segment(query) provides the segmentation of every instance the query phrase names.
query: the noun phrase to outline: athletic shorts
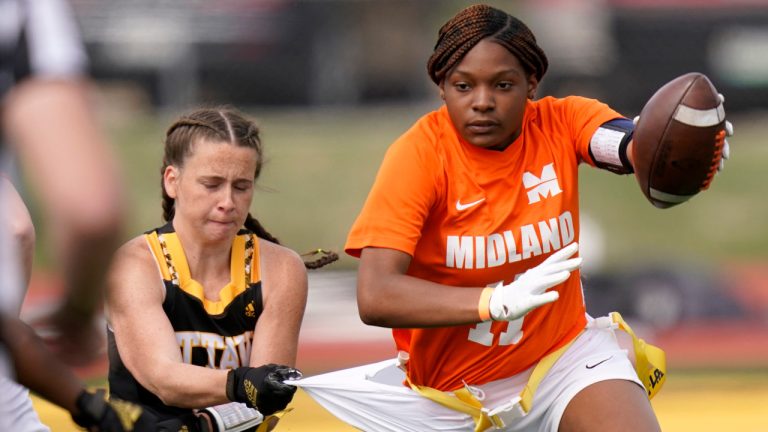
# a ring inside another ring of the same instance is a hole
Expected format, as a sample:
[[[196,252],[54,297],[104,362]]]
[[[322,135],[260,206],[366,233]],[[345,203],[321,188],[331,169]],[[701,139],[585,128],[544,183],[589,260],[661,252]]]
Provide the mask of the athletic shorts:
[[[303,389],[321,405],[341,420],[364,431],[374,432],[473,431],[475,426],[473,419],[468,415],[443,406],[424,397],[404,385],[405,375],[397,366],[397,360],[393,359],[297,380],[291,382]],[[503,431],[557,431],[563,414],[570,400],[580,391],[590,385],[601,381],[618,379],[632,381],[642,388],[626,350],[619,347],[614,330],[594,327],[588,327],[555,363],[541,382],[534,396],[530,413],[504,427]],[[520,394],[532,373],[532,368],[515,376],[472,387],[485,408],[492,409],[508,402]]]

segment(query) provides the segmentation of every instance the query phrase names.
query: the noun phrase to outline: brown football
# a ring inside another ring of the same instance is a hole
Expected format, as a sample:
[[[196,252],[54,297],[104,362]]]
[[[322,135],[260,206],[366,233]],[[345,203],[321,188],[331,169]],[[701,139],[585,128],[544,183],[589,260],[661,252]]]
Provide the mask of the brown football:
[[[650,98],[642,110],[634,132],[632,154],[635,175],[643,193],[655,207],[667,208],[684,202],[709,186],[720,162],[725,135],[725,115],[722,101],[716,89],[707,77],[700,73],[689,73],[676,78],[663,86]]]

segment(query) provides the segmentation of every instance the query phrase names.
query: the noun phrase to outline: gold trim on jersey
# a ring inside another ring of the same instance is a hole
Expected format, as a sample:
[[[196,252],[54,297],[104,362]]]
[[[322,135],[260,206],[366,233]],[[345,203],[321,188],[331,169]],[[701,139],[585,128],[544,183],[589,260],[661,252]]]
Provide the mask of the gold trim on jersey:
[[[153,230],[150,234],[145,234],[145,238],[150,249],[154,257],[161,274],[162,280],[171,281],[171,273],[169,270],[169,266],[165,265],[166,261],[165,262],[166,257],[158,238],[157,232]]]
[[[158,234],[157,230],[145,235],[147,241],[161,272],[163,280],[170,282],[188,294],[200,300],[206,312],[210,315],[220,315],[230,303],[250,285],[260,281],[260,274],[258,241],[255,235],[251,233],[237,235],[232,242],[231,253],[230,282],[219,291],[219,300],[215,301],[205,298],[204,287],[197,281],[192,278],[183,248],[178,237],[175,232]]]

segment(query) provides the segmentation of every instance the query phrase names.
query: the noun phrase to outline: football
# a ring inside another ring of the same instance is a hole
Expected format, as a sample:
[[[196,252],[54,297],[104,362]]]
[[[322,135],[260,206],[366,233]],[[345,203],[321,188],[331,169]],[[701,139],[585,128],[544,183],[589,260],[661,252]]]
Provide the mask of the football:
[[[633,135],[632,156],[636,178],[644,195],[657,208],[666,208],[681,204],[709,186],[716,171],[722,155],[725,136],[725,114],[722,99],[709,79],[702,73],[688,73],[672,80],[655,92],[642,109]]]

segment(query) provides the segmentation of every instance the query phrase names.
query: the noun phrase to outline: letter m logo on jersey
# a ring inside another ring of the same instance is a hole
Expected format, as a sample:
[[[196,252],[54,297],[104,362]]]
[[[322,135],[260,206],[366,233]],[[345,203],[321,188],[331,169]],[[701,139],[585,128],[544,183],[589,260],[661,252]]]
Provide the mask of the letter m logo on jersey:
[[[561,193],[562,191],[559,185],[555,171],[552,163],[544,166],[539,177],[527,171],[523,175],[522,180],[528,196],[529,204],[533,204],[538,202],[543,198],[552,197]]]

